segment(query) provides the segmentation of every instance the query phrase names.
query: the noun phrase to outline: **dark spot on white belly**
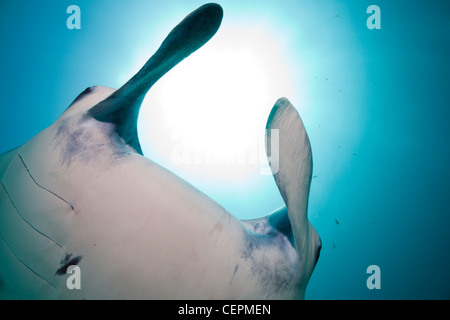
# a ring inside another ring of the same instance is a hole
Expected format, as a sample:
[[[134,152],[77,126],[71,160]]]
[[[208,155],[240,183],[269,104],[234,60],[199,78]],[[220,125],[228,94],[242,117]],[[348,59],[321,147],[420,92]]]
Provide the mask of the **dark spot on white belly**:
[[[67,268],[72,265],[76,265],[81,261],[82,257],[83,256],[77,256],[73,258],[72,259],[72,254],[68,254],[66,253],[65,257],[60,263],[61,267],[58,269],[57,270],[55,274],[61,276],[66,274],[67,272]]]

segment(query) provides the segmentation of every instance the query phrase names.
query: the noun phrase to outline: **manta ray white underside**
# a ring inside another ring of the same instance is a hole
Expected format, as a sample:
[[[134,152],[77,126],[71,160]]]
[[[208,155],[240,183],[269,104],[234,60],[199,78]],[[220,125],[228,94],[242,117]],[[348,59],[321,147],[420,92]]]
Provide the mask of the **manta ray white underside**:
[[[312,168],[311,148],[304,126],[295,108],[284,97],[277,101],[268,119],[267,128],[279,130],[279,161],[274,179],[287,206],[259,219],[240,221],[211,199],[172,173],[143,156],[137,134],[137,118],[142,100],[152,85],[170,69],[209,40],[219,28],[223,16],[222,8],[216,4],[206,4],[193,12],[174,28],[157,51],[136,75],[118,90],[104,87],[90,87],[77,97],[57,121],[21,146],[0,156],[0,298],[41,299],[198,299],[289,299],[303,298],[306,286],[316,264],[321,246],[320,238],[307,219],[307,210]],[[71,290],[67,286],[67,268],[75,264],[81,269],[81,289]]]

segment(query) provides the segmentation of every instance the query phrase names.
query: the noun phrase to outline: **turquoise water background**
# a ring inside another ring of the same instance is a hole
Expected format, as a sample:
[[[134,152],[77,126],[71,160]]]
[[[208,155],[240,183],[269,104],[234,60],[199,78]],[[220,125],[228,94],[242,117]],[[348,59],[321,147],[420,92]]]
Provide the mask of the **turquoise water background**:
[[[306,292],[306,299],[450,299],[450,165],[450,110],[450,1],[386,1],[382,0],[336,1],[227,1],[218,1],[224,10],[223,30],[238,25],[264,26],[280,39],[294,92],[290,99],[300,112],[309,135],[313,151],[314,168],[309,207],[309,218],[321,236],[323,243],[321,255]],[[117,88],[134,72],[137,56],[150,57],[170,30],[187,14],[204,3],[200,1],[107,1],[103,0],[39,1],[0,1],[0,153],[24,143],[56,120],[78,94],[90,85],[103,85]],[[217,201],[239,218],[252,218],[270,212],[283,204],[271,177],[251,174],[245,178],[224,181],[179,169],[168,157],[145,142],[147,138],[142,137],[144,154],[174,171]],[[66,8],[73,3],[81,8],[81,30],[68,30]],[[367,6],[377,4],[381,10],[381,30],[367,29]],[[381,289],[369,290],[366,285],[368,265],[379,265],[381,272]],[[268,115],[271,105],[260,111]],[[147,125],[140,120],[141,129]],[[193,83],[191,90],[199,90]]]

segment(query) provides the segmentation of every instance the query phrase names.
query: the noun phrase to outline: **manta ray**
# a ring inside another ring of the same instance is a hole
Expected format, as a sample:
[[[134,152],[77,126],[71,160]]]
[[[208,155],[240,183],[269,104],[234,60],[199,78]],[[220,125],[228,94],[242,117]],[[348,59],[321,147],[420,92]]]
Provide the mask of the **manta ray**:
[[[143,155],[138,138],[137,123],[140,106],[147,92],[163,75],[209,40],[218,31],[224,12],[218,4],[206,4],[191,13],[172,30],[156,52],[132,78],[117,90],[100,86],[89,87],[78,96],[54,123],[20,146],[0,156],[0,298],[7,299],[301,299],[318,259],[321,246],[320,237],[308,220],[307,211],[312,171],[312,155],[309,139],[299,114],[286,97],[277,100],[267,120],[268,135],[276,129],[278,133],[277,145],[279,156],[276,170],[271,171],[286,206],[271,213],[262,213],[261,218],[241,221],[199,190]],[[67,285],[74,266],[78,268],[80,285],[76,289]],[[266,144],[268,157],[274,142]]]

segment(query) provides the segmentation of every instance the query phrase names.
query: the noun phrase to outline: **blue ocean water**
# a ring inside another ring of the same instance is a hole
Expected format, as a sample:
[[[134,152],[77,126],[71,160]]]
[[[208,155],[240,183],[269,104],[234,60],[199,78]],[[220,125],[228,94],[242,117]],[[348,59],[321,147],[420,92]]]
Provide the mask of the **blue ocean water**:
[[[323,244],[321,255],[306,292],[306,299],[450,299],[449,213],[450,185],[450,129],[448,125],[450,100],[450,22],[448,1],[309,1],[219,1],[224,10],[224,20],[215,45],[225,46],[220,41],[220,33],[238,26],[243,31],[235,33],[236,43],[246,42],[244,28],[262,29],[277,40],[270,44],[279,47],[289,72],[289,98],[301,114],[310,138],[313,151],[314,169],[309,206],[309,219],[320,234]],[[204,3],[200,1],[85,1],[18,1],[0,2],[0,76],[0,153],[24,143],[56,120],[78,94],[90,85],[103,85],[118,88],[135,72],[135,68],[153,53],[170,30],[188,13]],[[251,218],[268,213],[283,204],[272,178],[251,172],[243,178],[221,179],[207,172],[189,171],[189,166],[180,168],[170,160],[170,154],[148,143],[143,145],[144,153],[185,178],[240,218]],[[81,8],[81,30],[71,30],[66,27],[67,7],[74,4]],[[381,272],[381,288],[369,290],[366,284],[369,265],[379,265]],[[366,8],[374,4],[380,8],[381,29],[368,29]],[[171,137],[154,133],[149,137],[141,136],[141,141],[159,139],[169,145]],[[185,84],[190,91],[202,93],[194,82]],[[262,117],[268,116],[271,104],[261,106]],[[141,119],[140,129],[153,125]],[[161,97],[160,88],[155,86],[155,97]],[[191,126],[196,127],[206,120],[199,115],[201,121]],[[151,100],[152,90],[149,94],[149,106],[158,99]],[[270,83],[280,82],[268,75]],[[226,45],[234,46],[228,39]]]

